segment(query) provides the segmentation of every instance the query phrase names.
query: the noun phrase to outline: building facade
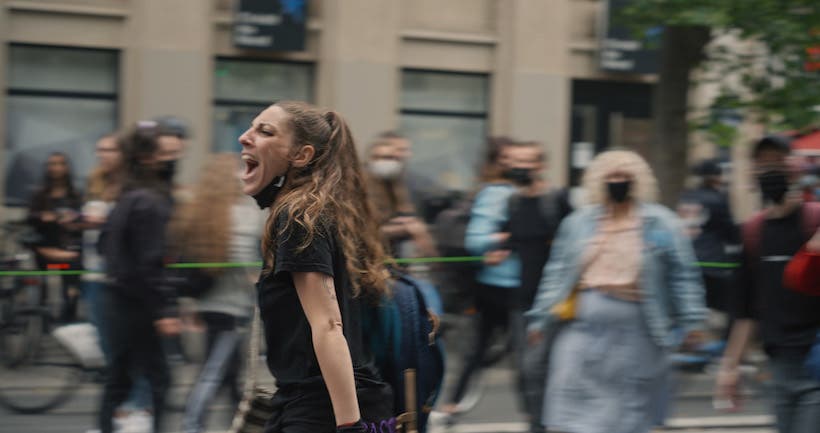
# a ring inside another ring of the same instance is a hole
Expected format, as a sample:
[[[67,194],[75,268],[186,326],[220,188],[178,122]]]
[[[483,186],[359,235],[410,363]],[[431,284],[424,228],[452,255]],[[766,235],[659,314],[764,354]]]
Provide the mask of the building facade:
[[[549,154],[549,175],[558,185],[574,181],[590,153],[610,145],[645,146],[648,142],[652,75],[601,72],[599,52],[605,1],[593,0],[308,0],[306,48],[299,52],[266,52],[236,49],[232,41],[235,2],[231,0],[0,0],[0,87],[0,133],[7,141],[0,149],[6,204],[17,204],[9,196],[31,187],[9,173],[12,166],[37,166],[51,149],[68,152],[80,177],[93,165],[93,144],[97,137],[136,120],[171,114],[188,120],[194,133],[182,167],[182,181],[193,181],[204,156],[213,151],[239,150],[236,140],[256,112],[274,99],[302,99],[340,111],[348,119],[362,150],[378,132],[398,129],[414,141],[413,168],[447,189],[468,189],[474,186],[473,173],[482,156],[484,137],[496,133],[543,143]]]

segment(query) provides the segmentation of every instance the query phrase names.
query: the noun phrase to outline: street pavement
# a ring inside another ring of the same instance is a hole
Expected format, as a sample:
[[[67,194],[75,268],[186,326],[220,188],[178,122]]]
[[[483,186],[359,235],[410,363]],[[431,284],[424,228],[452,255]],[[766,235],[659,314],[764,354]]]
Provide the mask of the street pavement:
[[[666,429],[657,431],[671,431],[683,433],[727,432],[746,433],[774,433],[767,401],[762,395],[750,396],[746,401],[743,412],[730,414],[716,412],[711,407],[710,392],[713,378],[706,373],[682,375],[674,406]],[[484,392],[474,408],[460,417],[454,426],[446,427],[440,414],[434,413],[432,417],[430,433],[511,433],[526,432],[527,425],[523,416],[518,410],[517,398],[513,386],[514,370],[503,364],[489,369],[481,376]],[[17,415],[0,408],[0,433],[21,433],[26,432],[49,433],[83,433],[95,426],[95,413],[100,397],[98,384],[84,384],[67,404],[46,414],[36,415]],[[209,411],[208,429],[213,432],[224,432],[229,425],[234,408],[223,394]],[[166,422],[166,432],[179,432],[181,423],[181,413],[171,411]],[[453,361],[448,369],[447,388],[452,385],[458,370],[457,362]],[[175,387],[174,392],[181,396],[190,384],[189,379]],[[195,374],[195,367],[191,366],[184,375],[192,380]]]
[[[711,392],[715,378],[709,373],[681,373],[676,382],[674,404],[665,428],[656,430],[683,433],[774,433],[765,387],[757,386],[746,399],[742,412],[733,413],[717,412],[712,408]],[[433,412],[429,433],[515,433],[527,431],[526,419],[519,411],[517,394],[514,389],[515,375],[510,359],[506,358],[483,373],[480,378],[483,391],[480,398],[470,411],[459,416],[455,424],[447,426],[441,413]],[[0,433],[84,433],[96,426],[95,415],[100,400],[100,384],[86,382],[82,384],[68,403],[45,414],[35,415],[18,415],[0,407]],[[448,345],[448,368],[442,395],[446,396],[460,371],[463,346],[468,339],[454,332]],[[223,394],[208,411],[208,432],[224,432],[229,425],[235,408]],[[175,368],[174,399],[182,402],[196,375],[197,365],[188,365]],[[165,424],[165,433],[177,433],[181,426],[181,412],[169,412]],[[0,382],[0,387],[18,386],[21,395],[27,391],[12,378],[4,377]],[[271,384],[272,380],[264,369],[261,382]]]

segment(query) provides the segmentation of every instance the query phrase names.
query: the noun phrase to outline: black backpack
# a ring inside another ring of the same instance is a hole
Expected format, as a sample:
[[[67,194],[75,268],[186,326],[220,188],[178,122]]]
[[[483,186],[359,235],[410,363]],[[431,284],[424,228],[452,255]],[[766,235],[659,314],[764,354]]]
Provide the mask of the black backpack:
[[[384,380],[391,385],[394,395],[394,405],[399,423],[416,428],[419,433],[425,433],[428,418],[441,390],[445,368],[443,347],[438,334],[439,322],[437,311],[441,302],[434,286],[394,270],[391,296],[383,298],[378,305],[365,309],[362,322],[364,329],[368,329],[368,338],[376,365]],[[407,401],[408,395],[416,401]]]

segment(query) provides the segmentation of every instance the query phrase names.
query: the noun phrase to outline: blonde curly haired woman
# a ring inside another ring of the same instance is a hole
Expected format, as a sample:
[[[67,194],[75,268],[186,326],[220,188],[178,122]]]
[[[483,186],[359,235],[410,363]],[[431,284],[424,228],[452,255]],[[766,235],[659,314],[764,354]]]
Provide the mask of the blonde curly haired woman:
[[[536,342],[548,323],[556,323],[551,310],[575,293],[574,317],[560,328],[552,346],[543,424],[551,431],[573,433],[640,433],[650,431],[657,408],[655,401],[665,381],[668,366],[667,355],[680,342],[675,331],[683,331],[689,340],[698,339],[700,323],[705,316],[703,288],[691,245],[675,213],[656,203],[656,181],[647,163],[635,152],[614,149],[598,155],[587,169],[583,184],[588,204],[565,218],[561,224],[532,309],[528,315],[534,319],[530,326],[530,340]]]
[[[170,230],[177,246],[176,253],[190,261],[216,263],[229,262],[242,263],[259,260],[259,232],[264,224],[264,216],[242,192],[239,179],[240,161],[238,155],[229,153],[212,154],[203,167],[202,176],[192,191],[192,198],[180,208],[174,218]],[[237,386],[240,360],[239,350],[241,339],[237,326],[249,318],[253,303],[253,273],[246,268],[205,268],[213,279],[213,285],[197,298],[197,312],[207,327],[208,357],[189,397],[183,421],[183,432],[196,433],[203,431],[208,406],[217,392],[223,385],[227,386],[236,404],[241,396]]]

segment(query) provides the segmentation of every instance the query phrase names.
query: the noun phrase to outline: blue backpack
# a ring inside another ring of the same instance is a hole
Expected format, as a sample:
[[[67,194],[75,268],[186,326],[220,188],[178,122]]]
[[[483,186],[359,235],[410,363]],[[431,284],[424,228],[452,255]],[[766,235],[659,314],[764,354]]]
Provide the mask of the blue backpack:
[[[401,273],[393,272],[392,296],[382,299],[379,305],[366,309],[363,318],[364,329],[368,329],[368,337],[376,365],[385,381],[392,386],[394,394],[394,408],[399,414],[397,421],[409,426],[407,431],[425,432],[427,421],[441,389],[444,375],[444,351],[438,335],[438,316],[441,312],[441,301],[436,289],[430,284]]]

